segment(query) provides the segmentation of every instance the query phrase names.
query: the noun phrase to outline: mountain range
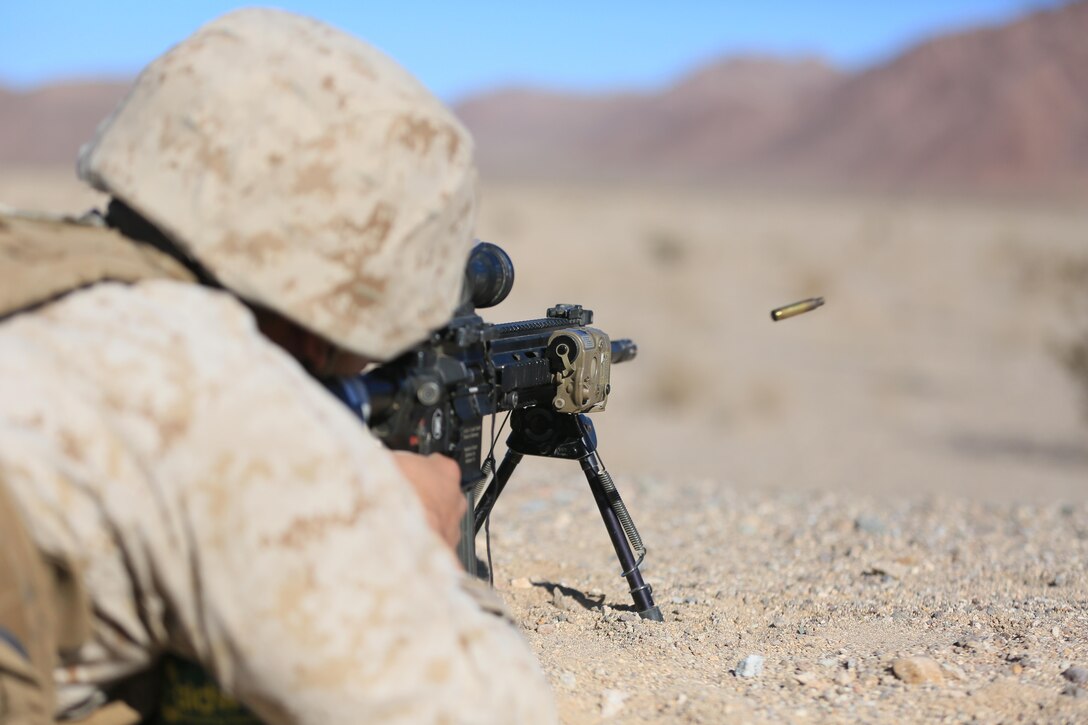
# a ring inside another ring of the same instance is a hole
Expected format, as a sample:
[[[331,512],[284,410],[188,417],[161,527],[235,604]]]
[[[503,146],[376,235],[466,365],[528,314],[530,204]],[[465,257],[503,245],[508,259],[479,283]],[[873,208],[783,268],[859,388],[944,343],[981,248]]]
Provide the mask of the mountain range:
[[[661,92],[586,96],[508,88],[462,101],[456,109],[477,137],[483,171],[504,175],[671,179],[765,185],[838,186],[855,189],[952,189],[988,192],[1088,192],[1088,1],[1033,13],[1003,26],[984,28],[932,38],[881,64],[853,73],[840,72],[817,59],[730,58],[702,67]]]
[[[72,81],[38,88],[23,92],[17,92],[0,88],[0,167],[11,165],[45,165],[68,164],[74,167],[79,146],[91,138],[98,123],[107,117],[127,91],[130,81]]]
[[[889,191],[928,190],[1039,194],[1088,192],[1088,0],[1037,11],[1010,23],[932,38],[878,65],[853,72],[839,71],[818,58],[730,57],[706,64],[660,91],[579,94],[528,88],[506,88],[464,99],[454,108],[477,138],[478,156],[485,177],[508,178],[665,181]],[[72,163],[79,146],[125,93],[127,82],[74,82],[17,93],[0,89],[0,165]]]

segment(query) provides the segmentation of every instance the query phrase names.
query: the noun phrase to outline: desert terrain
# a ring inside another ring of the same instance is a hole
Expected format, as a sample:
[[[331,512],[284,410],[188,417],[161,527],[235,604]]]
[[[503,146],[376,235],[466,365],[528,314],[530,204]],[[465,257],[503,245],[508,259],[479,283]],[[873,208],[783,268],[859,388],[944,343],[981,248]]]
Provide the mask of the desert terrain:
[[[1064,345],[1088,328],[1088,208],[1076,206],[915,199],[745,196],[705,188],[487,187],[480,236],[506,245],[519,270],[514,292],[492,319],[538,316],[554,302],[577,302],[593,309],[603,330],[638,341],[639,359],[615,368],[609,409],[596,417],[602,456],[614,473],[650,550],[644,570],[668,621],[662,625],[637,620],[585,481],[573,464],[526,461],[493,514],[495,576],[549,672],[567,722],[918,722],[1082,722],[1088,720],[1088,694],[1060,674],[1087,665],[1088,427],[1081,392],[1059,362]],[[813,295],[826,296],[825,308],[774,324],[770,308]],[[893,662],[926,657],[929,683],[909,684],[890,671]],[[746,678],[740,661],[762,656],[761,674]]]
[[[1088,722],[1088,101],[1088,0],[1041,7],[1003,25],[967,29],[924,40],[869,67],[842,70],[818,58],[730,55],[692,68],[668,87],[585,94],[530,87],[484,89],[454,106],[475,137],[484,180],[478,236],[506,248],[518,278],[509,300],[481,314],[492,322],[539,317],[556,302],[583,304],[609,336],[637,341],[638,359],[613,367],[609,409],[595,416],[601,452],[650,549],[643,568],[666,622],[639,621],[585,480],[576,464],[527,459],[494,509],[490,528],[494,583],[545,668],[566,723]],[[60,80],[38,89],[0,89],[0,205],[77,213],[103,201],[73,179],[74,153],[127,89],[127,79]],[[771,308],[818,295],[827,305],[799,318],[772,323]],[[1080,340],[1080,381],[1069,363]]]
[[[550,676],[565,722],[1088,722],[1088,654],[1088,402],[1061,363],[1062,350],[1088,327],[1088,209],[1083,204],[821,195],[755,195],[706,187],[485,183],[478,236],[506,247],[518,270],[512,297],[483,315],[492,322],[539,316],[555,302],[580,303],[596,312],[596,323],[610,335],[636,339],[640,356],[613,369],[609,409],[596,417],[601,452],[650,549],[643,570],[666,617],[664,624],[638,621],[591,496],[575,463],[524,461],[493,513],[491,534],[495,582]],[[61,169],[34,167],[0,172],[0,203],[77,212],[101,201]],[[825,296],[827,305],[802,317],[773,323],[770,308],[813,295]]]

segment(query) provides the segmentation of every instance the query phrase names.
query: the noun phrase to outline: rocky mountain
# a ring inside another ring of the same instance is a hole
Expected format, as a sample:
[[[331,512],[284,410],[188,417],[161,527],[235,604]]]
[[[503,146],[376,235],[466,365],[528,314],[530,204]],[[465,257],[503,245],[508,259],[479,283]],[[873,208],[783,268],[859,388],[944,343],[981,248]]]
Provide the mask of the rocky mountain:
[[[1088,2],[1078,2],[1061,8],[1041,11],[1008,25],[938,38],[924,43],[888,63],[845,79],[816,101],[801,120],[779,138],[762,162],[778,176],[798,175],[808,179],[851,179],[888,187],[951,187],[999,191],[1079,188],[1088,192]]]
[[[841,74],[816,59],[789,60],[755,57],[728,58],[702,68],[662,92],[650,94],[571,95],[524,89],[511,89],[466,100],[455,108],[477,137],[480,162],[485,171],[501,174],[568,175],[579,177],[607,177],[626,174],[689,177],[714,173],[718,164],[757,160],[808,102],[826,92],[841,80]]]
[[[530,89],[507,90],[467,100],[456,109],[477,135],[484,172],[537,176],[644,177],[783,185],[863,187],[885,190],[928,189],[1039,193],[1088,189],[1088,2],[1083,0],[1059,8],[1039,11],[1009,24],[934,38],[880,65],[852,74],[839,73],[816,60],[789,61],[765,58],[734,58],[700,69],[661,93],[591,97],[538,92]]]
[[[89,82],[70,82],[38,88],[23,92],[0,89],[0,166],[47,164],[67,164],[74,165],[79,146],[91,138],[98,123],[108,115],[127,90],[128,82],[93,81]]]
[[[455,108],[476,136],[483,174],[493,177],[678,180],[759,185],[888,190],[956,190],[1039,194],[1088,192],[1088,0],[1081,0],[1061,7],[1037,11],[1011,23],[933,38],[875,67],[845,74],[814,58],[735,57],[705,65],[660,91],[587,95],[512,87],[466,99]],[[73,162],[78,148],[124,94],[124,83],[68,83],[17,93],[0,89],[0,165]]]

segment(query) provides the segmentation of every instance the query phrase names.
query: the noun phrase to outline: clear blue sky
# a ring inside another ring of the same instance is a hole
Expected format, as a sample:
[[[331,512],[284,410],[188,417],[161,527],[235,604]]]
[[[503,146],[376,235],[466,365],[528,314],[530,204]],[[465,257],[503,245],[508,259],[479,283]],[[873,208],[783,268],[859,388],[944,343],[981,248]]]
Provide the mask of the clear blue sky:
[[[663,85],[700,62],[731,53],[818,54],[843,67],[854,68],[877,62],[932,34],[1003,21],[1042,6],[1061,4],[1054,0],[816,0],[789,2],[779,0],[629,1],[475,2],[471,0],[432,1],[315,0],[310,2],[282,2],[279,6],[317,17],[366,38],[399,60],[445,100],[455,100],[467,94],[515,83],[588,91],[617,88],[645,88]],[[48,81],[75,77],[132,76],[145,64],[211,18],[245,3],[216,0],[122,0],[99,2],[79,0],[0,0],[0,83],[23,88]]]

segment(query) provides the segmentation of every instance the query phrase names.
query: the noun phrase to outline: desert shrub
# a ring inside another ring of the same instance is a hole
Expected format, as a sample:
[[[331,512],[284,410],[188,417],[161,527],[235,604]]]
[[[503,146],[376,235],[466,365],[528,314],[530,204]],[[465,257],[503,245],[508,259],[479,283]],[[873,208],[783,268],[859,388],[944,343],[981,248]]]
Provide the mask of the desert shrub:
[[[1069,296],[1068,305],[1072,314],[1079,315],[1082,321],[1081,332],[1057,344],[1055,351],[1059,361],[1080,391],[1086,422],[1088,422],[1088,261],[1082,260],[1077,263],[1063,265],[1060,282]]]
[[[1086,421],[1088,421],[1088,328],[1086,328],[1078,338],[1069,341],[1059,346],[1057,354],[1065,370],[1069,373],[1080,390]]]
[[[652,260],[662,267],[669,268],[678,267],[684,263],[688,255],[688,242],[679,235],[671,231],[658,229],[648,232],[645,238],[646,247]]]

